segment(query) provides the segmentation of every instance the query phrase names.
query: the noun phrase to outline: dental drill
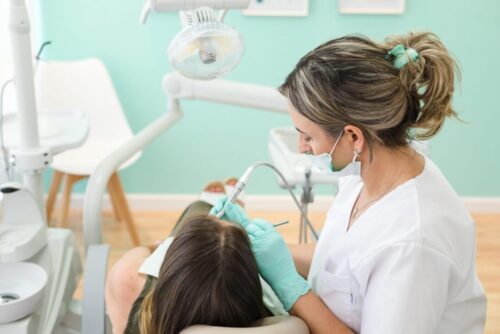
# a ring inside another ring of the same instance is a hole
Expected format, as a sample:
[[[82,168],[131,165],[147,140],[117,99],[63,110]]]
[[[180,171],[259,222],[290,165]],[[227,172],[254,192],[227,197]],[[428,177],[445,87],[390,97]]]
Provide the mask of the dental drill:
[[[242,191],[246,186],[248,182],[253,171],[258,167],[265,166],[271,168],[280,178],[282,180],[293,199],[299,210],[305,219],[305,221],[311,232],[315,240],[318,240],[318,235],[308,217],[304,209],[299,202],[297,198],[293,192],[291,187],[283,175],[276,167],[269,163],[265,162],[257,162],[250,166],[246,170],[235,186],[235,188],[231,195],[227,198],[229,202],[234,203]],[[224,215],[225,211],[225,207],[215,216],[219,219]],[[278,226],[283,223],[279,223]]]

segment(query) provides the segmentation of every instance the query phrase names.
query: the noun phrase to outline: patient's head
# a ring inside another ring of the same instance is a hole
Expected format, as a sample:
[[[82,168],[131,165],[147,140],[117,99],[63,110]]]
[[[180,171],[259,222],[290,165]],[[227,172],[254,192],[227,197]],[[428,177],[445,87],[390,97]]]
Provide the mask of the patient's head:
[[[174,334],[191,325],[198,324],[233,327],[243,327],[264,316],[264,306],[262,300],[262,290],[259,280],[257,266],[254,259],[247,234],[242,227],[206,215],[189,220],[179,231],[167,252],[161,268],[157,284],[142,304],[140,325],[142,333]]]

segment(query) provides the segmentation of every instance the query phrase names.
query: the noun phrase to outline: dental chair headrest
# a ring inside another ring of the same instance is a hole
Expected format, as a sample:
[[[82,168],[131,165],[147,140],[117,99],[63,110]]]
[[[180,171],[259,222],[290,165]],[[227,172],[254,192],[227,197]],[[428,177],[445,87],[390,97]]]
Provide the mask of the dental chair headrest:
[[[237,334],[310,334],[307,325],[300,318],[292,316],[271,316],[258,321],[251,327],[239,328],[221,327],[201,325],[197,325],[191,326],[183,330],[180,334]]]

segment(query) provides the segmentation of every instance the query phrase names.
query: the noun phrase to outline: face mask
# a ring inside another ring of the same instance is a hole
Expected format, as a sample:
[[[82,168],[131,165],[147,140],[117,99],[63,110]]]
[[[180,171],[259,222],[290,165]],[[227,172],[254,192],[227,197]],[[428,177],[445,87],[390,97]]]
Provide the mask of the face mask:
[[[332,162],[333,158],[332,155],[335,149],[343,134],[343,129],[331,150],[330,153],[325,153],[318,155],[306,154],[305,156],[310,164],[321,172],[324,173],[334,173],[334,168]]]

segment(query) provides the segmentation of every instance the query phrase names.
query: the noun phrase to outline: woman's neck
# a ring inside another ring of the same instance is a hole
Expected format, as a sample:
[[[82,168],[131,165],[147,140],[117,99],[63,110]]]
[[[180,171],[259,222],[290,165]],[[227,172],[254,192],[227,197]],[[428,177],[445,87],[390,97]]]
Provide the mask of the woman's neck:
[[[389,148],[381,146],[375,146],[372,152],[372,158],[370,161],[370,152],[368,151],[361,160],[361,175],[364,185],[364,197],[369,198],[378,196],[391,190],[410,179],[422,173],[425,163],[425,159],[410,146],[395,148]]]

